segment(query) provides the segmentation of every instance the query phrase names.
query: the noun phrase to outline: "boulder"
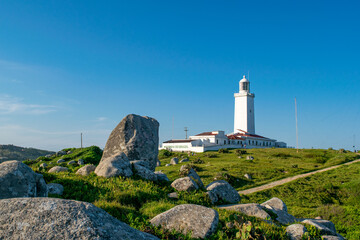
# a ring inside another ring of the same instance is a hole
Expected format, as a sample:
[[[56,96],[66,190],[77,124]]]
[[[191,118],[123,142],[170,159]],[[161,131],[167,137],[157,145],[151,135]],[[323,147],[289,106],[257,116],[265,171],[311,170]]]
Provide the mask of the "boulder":
[[[171,159],[170,163],[171,165],[175,165],[179,163],[179,159],[175,157]]]
[[[243,204],[229,205],[219,206],[220,209],[224,209],[236,211],[240,212],[249,216],[252,216],[263,219],[271,219],[271,216],[265,211],[263,209],[260,205],[261,204],[254,203],[251,203],[247,204]]]
[[[159,239],[151,235],[137,230],[111,216],[103,210],[89,203],[77,201],[52,198],[16,198],[14,199],[8,199],[0,200],[0,239],[67,239],[71,240],[80,239],[87,239],[91,240],[104,239],[109,239],[113,240],[120,239]]]
[[[325,235],[321,236],[322,238],[322,240],[343,240],[344,238],[343,237],[339,235],[335,236],[329,235]]]
[[[207,191],[217,196],[218,200],[222,200],[231,203],[235,203],[239,202],[241,198],[240,197],[239,193],[227,182],[223,180],[218,180],[220,181],[215,181],[209,184],[206,188]]]
[[[252,180],[252,176],[249,174],[247,173],[243,176],[247,179]]]
[[[96,168],[96,166],[91,164],[90,165],[86,165],[77,170],[76,174],[86,176],[90,175],[90,173],[94,172]]]
[[[180,172],[183,176],[187,176],[189,177],[194,181],[196,182],[199,187],[200,188],[204,188],[204,185],[200,177],[193,168],[192,168],[188,165],[184,165],[180,167]]]
[[[162,171],[155,171],[157,172],[153,172],[156,174],[158,182],[159,181],[170,181],[166,174],[161,172]]]
[[[96,167],[95,172],[96,175],[108,178],[112,177],[121,176],[128,177],[132,176],[133,172],[132,172],[130,163],[128,160],[127,156],[123,153],[113,157],[106,158],[102,158],[102,159],[98,166]]]
[[[69,162],[68,161],[68,165],[72,165],[77,164],[77,162],[73,160]]]
[[[138,165],[142,166],[148,169],[150,169],[150,167],[149,162],[142,160],[133,160],[135,161],[130,161],[130,164],[135,165],[135,164]]]
[[[177,179],[170,185],[174,188],[179,191],[185,191],[190,192],[199,189],[198,185],[189,177],[185,177]]]
[[[315,227],[319,230],[321,235],[330,235],[337,236],[335,226],[332,222],[325,220],[307,219],[306,219],[302,221],[302,223],[311,225]]]
[[[185,159],[180,160],[180,163],[189,162],[189,159],[187,158],[183,158]]]
[[[248,156],[247,155],[246,160],[254,160],[254,157],[252,156]]]
[[[80,164],[80,166],[85,164],[84,160],[83,159],[79,159],[77,163],[79,166]]]
[[[159,124],[154,118],[138,116],[139,115],[131,114],[125,117],[116,127],[109,136],[100,163],[105,160],[114,157],[124,152],[129,161],[134,160],[144,160],[149,162],[150,170],[154,172],[158,158],[158,152],[159,138],[158,134]]]
[[[46,163],[42,163],[41,162],[40,167],[45,168],[48,166]]]
[[[64,188],[61,184],[55,183],[49,183],[51,184],[47,184],[49,194],[53,194],[62,195],[64,190]]]
[[[301,224],[291,224],[293,225],[289,225],[286,229],[286,233],[290,240],[301,240],[303,236],[307,231],[307,229]]]
[[[150,220],[151,224],[170,230],[175,230],[186,234],[190,232],[193,238],[203,238],[210,237],[216,230],[219,220],[219,216],[217,212],[213,209],[198,205],[190,204],[182,204],[184,205],[179,205],[165,212],[158,215]]]
[[[176,192],[171,192],[173,193],[169,193],[168,196],[169,198],[178,199],[178,193]]]
[[[59,164],[65,162],[65,160],[64,159],[60,159],[56,162]]]
[[[47,158],[50,158],[54,155],[51,154],[49,154],[44,156]]]
[[[71,151],[67,151],[66,154],[68,155],[74,153]]]
[[[287,208],[286,204],[280,199],[275,197],[261,204],[261,206],[262,206],[276,214],[277,216],[276,220],[282,224],[286,225],[289,224],[293,223],[298,220],[293,216],[291,215],[287,212]]]
[[[25,164],[19,161],[14,160],[12,161],[7,161],[0,164],[0,199],[8,198],[25,197],[47,197],[48,193],[47,186],[42,175],[36,173],[29,167]]]
[[[62,151],[58,151],[56,154],[56,156],[62,156],[68,154],[66,152],[61,150]]]
[[[153,181],[157,181],[157,176],[154,172],[143,166],[139,164],[133,164],[133,166],[135,174],[139,176],[143,179]]]
[[[171,166],[171,164],[167,164],[165,165],[166,167]]]
[[[66,167],[57,166],[53,167],[47,172],[52,173],[67,172],[68,170],[68,168]]]

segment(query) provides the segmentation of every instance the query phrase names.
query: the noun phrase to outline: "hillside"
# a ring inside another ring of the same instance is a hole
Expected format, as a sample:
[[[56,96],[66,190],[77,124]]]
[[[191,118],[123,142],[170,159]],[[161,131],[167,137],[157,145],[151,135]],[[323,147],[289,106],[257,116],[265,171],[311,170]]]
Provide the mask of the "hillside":
[[[35,159],[41,156],[44,156],[48,154],[54,154],[54,152],[32,148],[28,148],[11,145],[0,145],[0,162],[2,158],[3,159],[17,160],[21,161],[29,159]]]

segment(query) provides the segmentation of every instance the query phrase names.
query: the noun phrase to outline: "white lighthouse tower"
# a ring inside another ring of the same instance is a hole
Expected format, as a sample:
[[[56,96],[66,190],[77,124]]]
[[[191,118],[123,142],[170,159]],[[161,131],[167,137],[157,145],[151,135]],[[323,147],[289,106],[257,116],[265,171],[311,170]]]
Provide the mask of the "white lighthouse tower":
[[[243,79],[240,80],[239,85],[239,93],[234,93],[235,101],[234,126],[234,133],[239,133],[239,132],[243,133],[243,131],[247,132],[251,134],[255,134],[254,110],[254,99],[255,95],[252,93],[250,93],[250,82],[246,78],[244,74]]]

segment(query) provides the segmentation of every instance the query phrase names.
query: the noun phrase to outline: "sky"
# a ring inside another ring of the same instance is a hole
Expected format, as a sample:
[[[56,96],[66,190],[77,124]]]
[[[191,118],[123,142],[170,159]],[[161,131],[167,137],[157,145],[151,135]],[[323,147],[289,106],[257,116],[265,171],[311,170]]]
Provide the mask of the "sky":
[[[245,73],[251,83],[251,92],[255,93],[255,115],[256,133],[271,138],[286,142],[290,146],[296,146],[294,98],[297,98],[298,110],[299,148],[343,148],[352,150],[354,145],[360,147],[360,95],[360,16],[358,12],[360,5],[358,1],[147,1],[0,1],[0,144],[11,144],[57,151],[66,147],[80,147],[80,132],[85,146],[97,145],[104,148],[107,139],[113,128],[129,113],[156,118],[160,124],[159,134],[161,142],[171,139],[181,139],[185,137],[184,127],[188,127],[190,136],[206,131],[223,130],[227,133],[233,132],[234,110],[234,93],[238,91],[238,82]]]

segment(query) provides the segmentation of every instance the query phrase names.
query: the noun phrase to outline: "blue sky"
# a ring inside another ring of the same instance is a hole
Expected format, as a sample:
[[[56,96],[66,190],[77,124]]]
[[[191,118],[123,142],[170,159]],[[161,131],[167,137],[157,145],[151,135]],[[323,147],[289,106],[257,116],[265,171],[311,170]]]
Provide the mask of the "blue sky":
[[[0,9],[0,144],[10,144],[54,150],[80,145],[80,132],[84,133],[84,144],[103,147],[111,131],[123,117],[130,113],[155,117],[160,123],[160,140],[164,141],[172,138],[185,138],[184,127],[188,126],[190,134],[214,130],[233,131],[234,92],[238,91],[238,81],[250,71],[251,91],[255,93],[255,111],[256,133],[286,142],[291,146],[295,146],[294,96],[298,101],[299,141],[301,148],[326,148],[330,147],[352,149],[355,135],[356,145],[360,144],[360,110],[359,106],[360,72],[360,17],[358,13],[359,5],[356,1],[136,1],[1,1]]]

